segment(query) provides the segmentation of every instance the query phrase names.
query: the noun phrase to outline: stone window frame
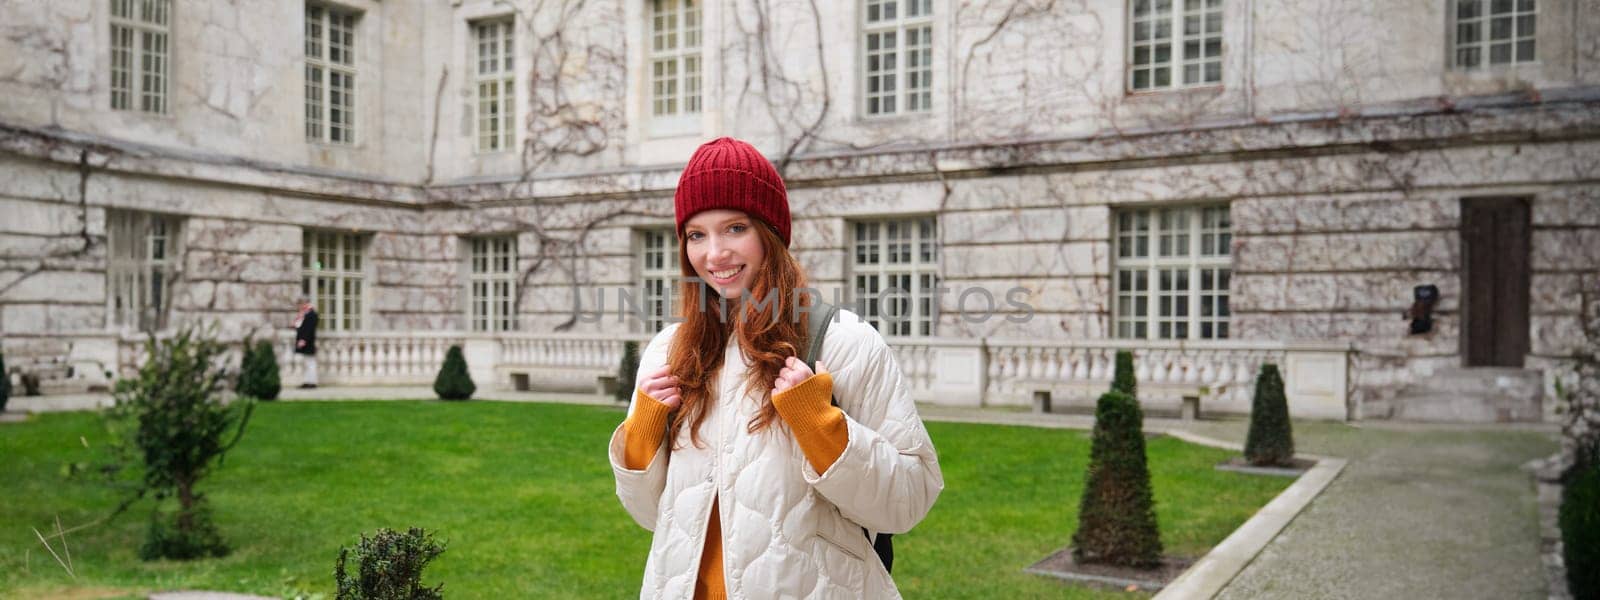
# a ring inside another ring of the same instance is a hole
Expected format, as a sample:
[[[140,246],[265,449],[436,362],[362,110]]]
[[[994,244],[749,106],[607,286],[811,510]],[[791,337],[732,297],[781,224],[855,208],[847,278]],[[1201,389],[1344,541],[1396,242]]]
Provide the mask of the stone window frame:
[[[1481,71],[1537,63],[1537,28],[1538,6],[1537,0],[1449,0],[1449,62],[1451,69],[1461,71]],[[1505,53],[1503,60],[1495,61],[1495,53],[1503,49]],[[1495,29],[1504,23],[1503,35],[1496,37]],[[1464,43],[1462,38],[1472,38]]]
[[[507,152],[515,147],[516,90],[515,53],[515,16],[508,15],[470,21],[469,28],[472,33],[474,65],[474,92],[476,100],[476,152],[480,154]]]
[[[658,136],[685,135],[698,131],[704,102],[704,20],[705,8],[700,0],[646,0],[644,13],[646,41],[643,45],[645,53],[645,114],[653,134]]]
[[[1190,88],[1223,86],[1225,0],[1128,0],[1126,16],[1126,73],[1125,86],[1129,93],[1137,93]],[[1166,60],[1159,59],[1165,49]],[[1166,33],[1161,35],[1163,25]]]
[[[516,305],[519,274],[518,265],[518,246],[516,234],[469,237],[465,239],[466,259],[464,292],[467,298],[467,320],[470,330],[476,332],[505,332],[518,330],[520,318]]]
[[[937,335],[940,248],[936,214],[869,219],[853,219],[845,222],[850,241],[847,262],[849,269],[847,280],[854,304],[862,311],[861,317],[887,337],[925,337]],[[906,292],[885,299],[894,303],[886,306],[879,297],[891,289],[897,289]],[[887,318],[892,314],[906,317],[898,322]]]
[[[1230,284],[1232,277],[1231,243],[1232,239],[1231,209],[1227,203],[1121,209],[1114,212],[1112,223],[1112,330],[1116,339],[1178,339],[1182,340],[1227,339],[1231,334]]]
[[[328,331],[362,331],[368,322],[366,316],[368,289],[366,271],[366,252],[371,238],[369,234],[306,228],[302,232],[302,265],[301,294],[309,298],[318,311],[320,317],[319,328]],[[323,268],[331,263],[332,268]]]
[[[637,283],[635,292],[644,318],[641,322],[645,334],[658,332],[670,323],[670,319],[677,317],[672,309],[680,304],[682,272],[676,232],[670,226],[635,229],[636,249],[634,253]]]
[[[165,329],[171,307],[173,280],[177,277],[183,219],[176,216],[133,210],[107,210],[107,313],[108,328],[150,332]]]
[[[305,134],[309,142],[349,146],[356,144],[356,81],[359,71],[355,56],[360,31],[362,12],[325,3],[307,3],[305,9],[305,51],[304,84]]]
[[[862,0],[858,17],[860,28],[860,110],[863,117],[876,119],[905,115],[920,115],[930,113],[933,107],[933,66],[935,17],[933,0]]]
[[[109,0],[110,61],[109,102],[113,110],[136,111],[155,114],[167,114],[170,84],[172,4],[170,0]]]

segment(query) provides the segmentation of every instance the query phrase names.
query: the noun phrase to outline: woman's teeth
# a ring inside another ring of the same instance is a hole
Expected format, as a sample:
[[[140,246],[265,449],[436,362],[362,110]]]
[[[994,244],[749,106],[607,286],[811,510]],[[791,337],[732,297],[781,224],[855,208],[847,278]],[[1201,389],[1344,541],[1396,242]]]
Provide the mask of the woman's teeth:
[[[711,271],[711,273],[715,278],[725,280],[733,277],[743,270],[743,266],[723,271]]]

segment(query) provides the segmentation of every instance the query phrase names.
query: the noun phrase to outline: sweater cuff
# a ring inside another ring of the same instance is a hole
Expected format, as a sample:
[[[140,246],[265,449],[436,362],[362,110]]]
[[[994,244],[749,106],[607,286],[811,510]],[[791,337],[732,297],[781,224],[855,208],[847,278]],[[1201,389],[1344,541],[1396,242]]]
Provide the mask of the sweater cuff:
[[[628,417],[624,424],[625,436],[624,467],[631,470],[641,470],[650,464],[664,439],[671,409],[641,391],[636,390],[635,408],[633,414]]]
[[[849,442],[848,425],[843,411],[831,404],[832,392],[831,374],[823,373],[814,375],[797,385],[773,395],[772,400],[775,408],[794,433],[803,453],[813,468],[819,473],[826,472],[844,451]]]

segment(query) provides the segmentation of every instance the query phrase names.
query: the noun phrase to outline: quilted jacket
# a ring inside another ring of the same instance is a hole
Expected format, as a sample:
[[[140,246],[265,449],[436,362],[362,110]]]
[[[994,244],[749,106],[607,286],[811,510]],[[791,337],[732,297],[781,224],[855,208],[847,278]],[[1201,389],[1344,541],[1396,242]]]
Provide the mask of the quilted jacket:
[[[763,398],[743,391],[747,363],[736,339],[730,340],[718,375],[716,405],[702,425],[700,448],[691,444],[686,426],[675,449],[665,440],[645,470],[624,468],[624,430],[619,426],[610,440],[609,455],[621,504],[639,525],[653,532],[640,598],[689,599],[693,594],[713,500],[718,497],[723,540],[723,570],[729,598],[899,598],[899,593],[862,531],[893,533],[907,532],[925,516],[944,487],[936,454],[890,348],[876,330],[851,312],[840,310],[840,320],[829,327],[818,359],[833,376],[835,398],[846,414],[849,441],[842,455],[822,474],[808,464],[788,427],[780,423],[753,435],[745,429]],[[640,358],[641,377],[663,366],[677,325],[671,325],[655,336]]]

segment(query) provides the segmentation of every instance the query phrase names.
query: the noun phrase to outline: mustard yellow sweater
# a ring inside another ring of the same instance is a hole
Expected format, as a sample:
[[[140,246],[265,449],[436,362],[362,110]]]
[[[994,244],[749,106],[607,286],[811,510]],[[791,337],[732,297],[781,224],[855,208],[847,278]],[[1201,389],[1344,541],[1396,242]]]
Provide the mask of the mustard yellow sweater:
[[[814,375],[798,385],[773,395],[772,401],[780,416],[790,428],[807,460],[818,473],[824,473],[843,452],[848,443],[848,429],[843,411],[831,405],[832,381],[828,373]],[[624,424],[625,439],[624,466],[630,469],[642,469],[650,464],[665,435],[671,409],[640,391],[636,391],[636,408]],[[717,499],[713,501],[705,545],[696,585],[695,599],[720,600],[726,598],[722,559],[722,539]]]

